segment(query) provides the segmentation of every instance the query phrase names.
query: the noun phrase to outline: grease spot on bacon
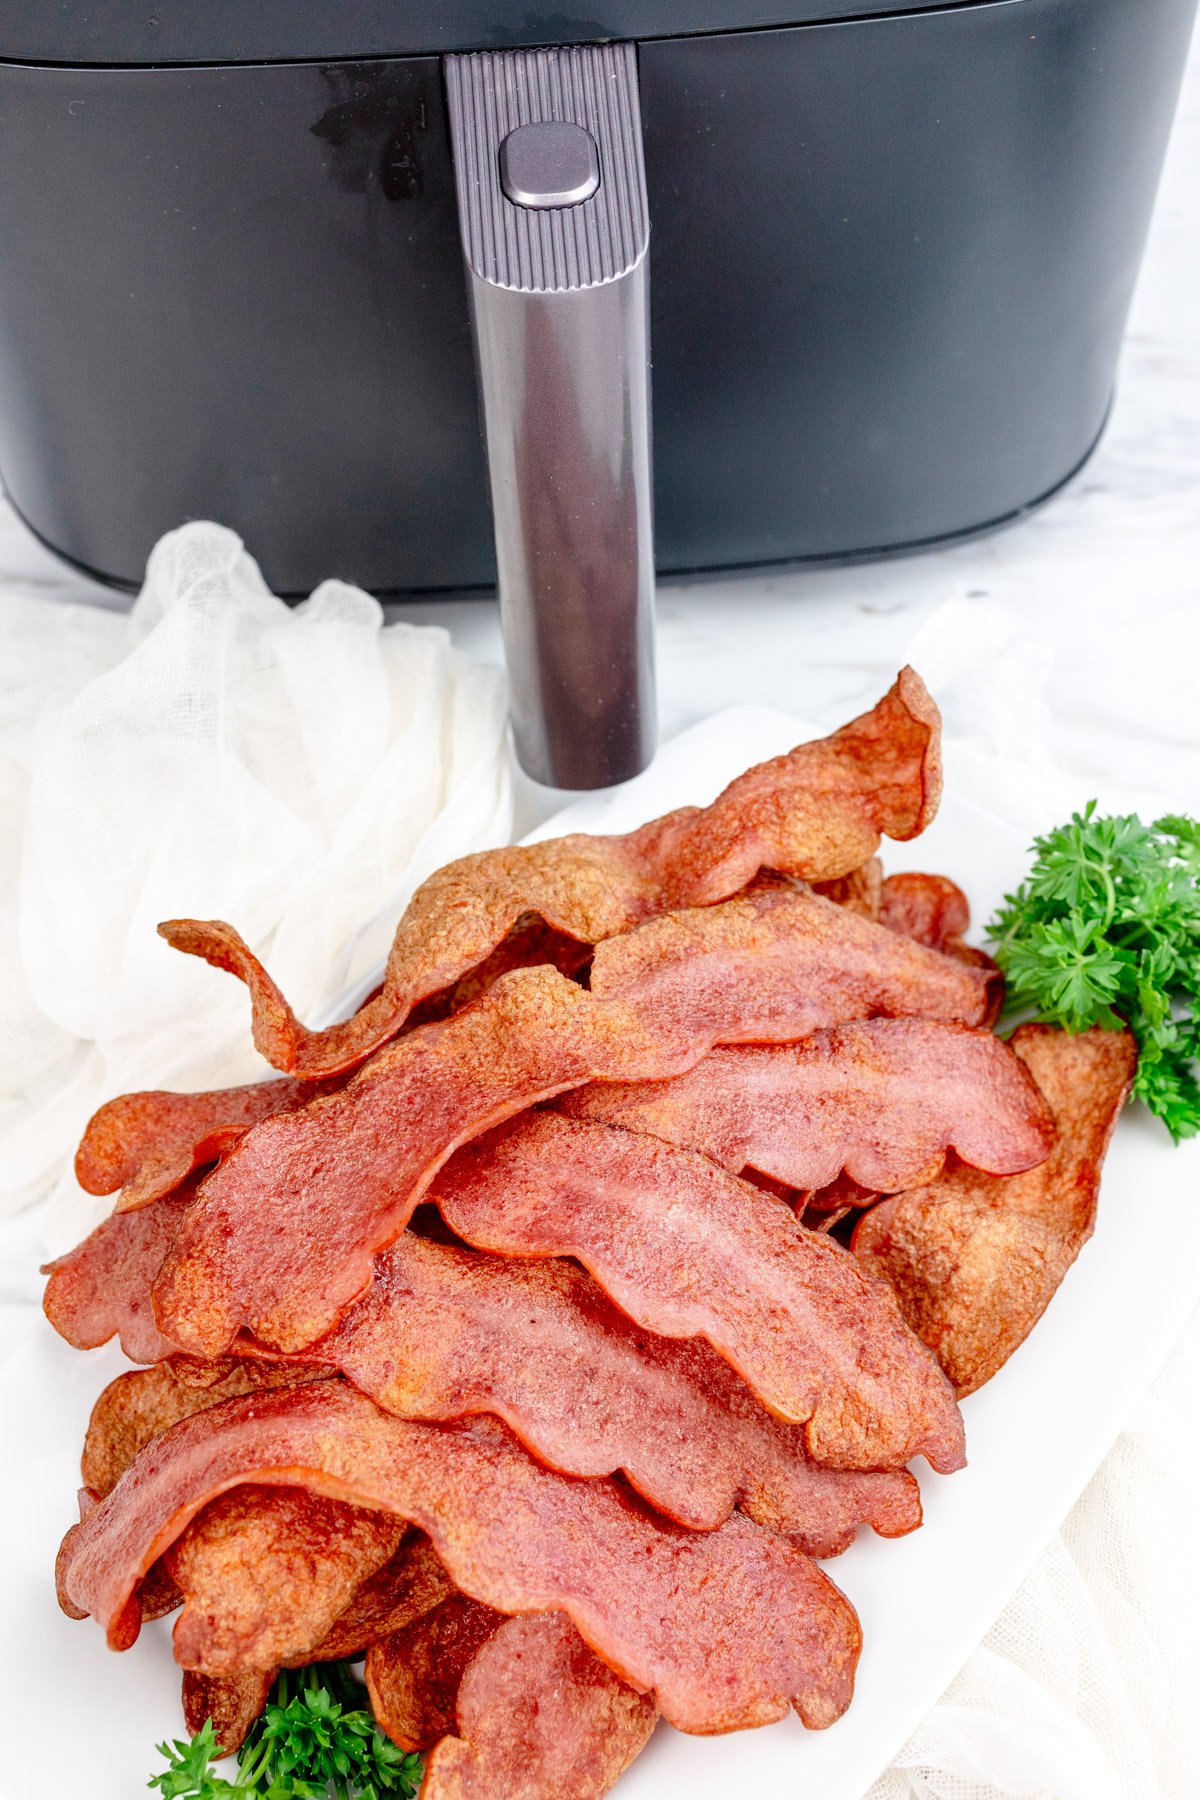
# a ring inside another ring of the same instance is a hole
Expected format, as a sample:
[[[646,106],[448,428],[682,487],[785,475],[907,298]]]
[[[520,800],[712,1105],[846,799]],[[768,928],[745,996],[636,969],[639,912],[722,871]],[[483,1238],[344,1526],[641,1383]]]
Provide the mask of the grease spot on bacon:
[[[114,1647],[134,1641],[138,1628],[137,1584],[205,1504],[247,1482],[297,1486],[354,1505],[383,1509],[426,1530],[453,1583],[470,1597],[504,1614],[565,1610],[593,1651],[626,1682],[655,1696],[665,1716],[686,1732],[726,1731],[772,1722],[793,1706],[811,1728],[831,1724],[849,1704],[861,1638],[854,1610],[814,1563],[783,1540],[736,1513],[715,1532],[693,1533],[661,1520],[614,1482],[572,1480],[541,1467],[495,1419],[438,1427],[397,1420],[338,1382],[235,1399],[183,1421],[148,1445],[111,1495],[73,1529],[62,1551],[67,1602],[101,1621]]]
[[[513,1257],[574,1256],[624,1312],[649,1331],[673,1338],[704,1337],[738,1373],[760,1401],[781,1419],[805,1425],[805,1445],[814,1461],[841,1468],[897,1468],[918,1453],[944,1472],[963,1465],[963,1427],[949,1386],[933,1358],[908,1329],[886,1287],[866,1277],[842,1247],[800,1226],[785,1205],[721,1170],[704,1156],[665,1145],[650,1137],[542,1113],[514,1121],[458,1153],[439,1177],[431,1193],[452,1231],[479,1247]]]

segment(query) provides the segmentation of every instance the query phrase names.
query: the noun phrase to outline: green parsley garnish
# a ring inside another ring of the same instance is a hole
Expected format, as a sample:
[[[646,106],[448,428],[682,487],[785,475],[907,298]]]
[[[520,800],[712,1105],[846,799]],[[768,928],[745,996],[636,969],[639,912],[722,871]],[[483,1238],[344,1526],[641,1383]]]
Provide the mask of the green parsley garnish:
[[[370,1711],[361,1706],[365,1692],[346,1663],[314,1664],[297,1671],[281,1671],[265,1709],[238,1754],[238,1776],[230,1783],[209,1766],[222,1755],[210,1718],[194,1739],[156,1746],[169,1766],[147,1782],[167,1800],[326,1800],[329,1795],[341,1800],[412,1800],[422,1779],[422,1758],[402,1752],[376,1726]]]
[[[1147,827],[1135,816],[1097,818],[1094,800],[1067,824],[1034,841],[1035,861],[1029,878],[1005,902],[987,929],[1008,985],[1006,1013],[1031,1015],[1075,1033],[1093,1025],[1130,1029],[1138,1042],[1139,1062],[1133,1093],[1163,1120],[1176,1142],[1200,1131],[1200,1091],[1194,1067],[1200,1046],[1200,824],[1188,817],[1168,816]]]

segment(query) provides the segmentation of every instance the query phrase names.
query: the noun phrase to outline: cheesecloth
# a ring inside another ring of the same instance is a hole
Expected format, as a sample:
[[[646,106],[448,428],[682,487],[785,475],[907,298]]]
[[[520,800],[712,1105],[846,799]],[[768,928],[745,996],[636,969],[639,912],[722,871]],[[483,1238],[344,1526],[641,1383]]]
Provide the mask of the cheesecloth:
[[[128,615],[17,592],[0,593],[0,1128],[0,1211],[9,1213],[53,1190],[44,1225],[52,1252],[76,1243],[113,1205],[78,1188],[69,1161],[88,1116],[109,1096],[144,1087],[195,1089],[251,1081],[270,1072],[250,1043],[247,993],[231,976],[172,950],[154,933],[158,920],[176,916],[228,919],[264,960],[300,1016],[311,1021],[380,961],[411,890],[446,860],[509,840],[512,809],[503,676],[454,649],[445,629],[384,623],[381,606],[362,590],[330,580],[294,609],[273,596],[232,530],[194,522],[166,535],[151,554],[143,590]]]

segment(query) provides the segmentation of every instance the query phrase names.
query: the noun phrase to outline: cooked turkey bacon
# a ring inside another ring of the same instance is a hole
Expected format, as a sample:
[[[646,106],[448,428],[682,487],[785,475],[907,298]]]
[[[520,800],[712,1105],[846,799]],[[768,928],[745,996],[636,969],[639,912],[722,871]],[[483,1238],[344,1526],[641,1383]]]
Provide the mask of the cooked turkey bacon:
[[[306,1641],[300,1653],[285,1660],[283,1667],[356,1657],[393,1633],[400,1633],[454,1595],[452,1587],[426,1536],[409,1530],[393,1557],[363,1582],[344,1611],[320,1641]],[[234,1674],[212,1675],[190,1668],[184,1671],[182,1700],[187,1729],[194,1736],[211,1716],[217,1744],[230,1754],[237,1750],[265,1705],[277,1670],[273,1668]],[[219,1581],[211,1591],[217,1606],[227,1613],[238,1606],[240,1583],[232,1583],[232,1594]],[[273,1488],[262,1490],[269,1506],[276,1499],[286,1500],[296,1491]],[[273,1545],[261,1535],[257,1547],[269,1556]],[[268,1568],[264,1574],[269,1585],[278,1572]],[[281,1546],[285,1559],[293,1550],[286,1542]],[[194,1532],[204,1513],[188,1529]],[[235,1496],[250,1490],[233,1490]]]
[[[889,930],[809,890],[767,889],[718,905],[667,914],[596,948],[590,975],[591,995],[601,1001],[623,1001],[656,1026],[660,1035],[706,1036],[710,1043],[789,1042],[836,1023],[875,1016],[919,1016],[978,1024],[988,1014],[994,977],[990,969],[969,967]]]
[[[296,1487],[248,1483],[216,1497],[188,1524],[166,1551],[163,1561],[184,1599],[184,1608],[172,1632],[176,1661],[207,1675],[224,1676],[276,1670],[284,1663],[308,1660],[315,1645],[325,1638],[365,1581],[392,1560],[407,1526],[391,1513],[369,1510]]]
[[[658,1518],[611,1481],[574,1481],[537,1465],[495,1419],[441,1428],[397,1420],[340,1383],[329,1382],[237,1399],[183,1421],[148,1445],[111,1495],[70,1533],[61,1559],[66,1604],[99,1619],[115,1648],[137,1637],[137,1583],[207,1503],[247,1482],[296,1486],[354,1505],[387,1511],[426,1530],[453,1583],[470,1597],[503,1613],[565,1610],[591,1648],[622,1678],[656,1697],[665,1716],[686,1732],[726,1731],[777,1720],[792,1705],[810,1727],[831,1724],[849,1702],[861,1638],[853,1609],[808,1557],[737,1513],[715,1532],[689,1532]]]
[[[276,1386],[295,1385],[310,1379],[329,1379],[333,1372],[328,1367],[231,1360],[213,1382],[202,1385],[180,1382],[169,1362],[119,1375],[104,1389],[93,1407],[80,1464],[84,1484],[95,1497],[104,1499],[147,1443],[185,1417],[237,1396]]]
[[[448,986],[484,960],[523,913],[536,912],[552,929],[590,944],[624,932],[660,911],[712,904],[735,893],[763,866],[813,881],[843,876],[872,857],[883,834],[900,840],[917,836],[935,815],[941,792],[940,717],[920,678],[907,667],[877,707],[823,740],[803,745],[738,777],[709,808],[683,808],[622,838],[578,836],[473,855],[440,869],[416,892],[397,930],[381,991],[349,1020],[316,1033],[301,1024],[266,971],[233,928],[221,921],[172,920],[158,927],[169,943],[240,977],[250,989],[255,1044],[272,1065],[290,1074],[321,1078],[355,1066],[398,1030],[416,1002]]]
[[[105,1103],[90,1119],[75,1158],[76,1177],[85,1191],[101,1196],[122,1189],[121,1210],[137,1210],[171,1193],[198,1167],[218,1159],[254,1124],[275,1113],[294,1110],[339,1084],[282,1079],[195,1094],[153,1090],[131,1093]]]
[[[486,1411],[501,1417],[540,1461],[566,1474],[588,1477],[621,1471],[647,1500],[682,1525],[709,1530],[724,1522],[736,1505],[813,1556],[835,1555],[848,1546],[859,1524],[868,1523],[882,1536],[900,1536],[921,1523],[917,1484],[905,1471],[843,1471],[817,1467],[805,1453],[803,1428],[771,1418],[707,1342],[666,1340],[639,1328],[612,1304],[583,1270],[565,1261],[527,1262],[473,1253],[406,1234],[378,1260],[375,1285],[331,1334],[303,1354],[328,1361],[378,1404],[402,1417],[438,1421]]]
[[[959,1395],[969,1394],[993,1376],[1036,1324],[1094,1226],[1101,1167],[1116,1120],[1136,1071],[1137,1049],[1131,1034],[1094,1029],[1074,1036],[1045,1025],[1024,1025],[1012,1036],[1013,1048],[1034,1076],[1057,1121],[1057,1141],[1045,1163],[1026,1173],[997,1177],[964,1167],[948,1168],[936,1182],[895,1196],[868,1211],[856,1229],[852,1248],[865,1269],[892,1285],[908,1323],[936,1355]]]
[[[223,1755],[232,1755],[240,1748],[252,1726],[264,1710],[274,1677],[274,1671],[257,1672],[231,1677],[210,1677],[193,1670],[185,1670],[182,1684],[182,1702],[186,1728],[193,1737],[201,1730],[207,1720],[212,1719],[215,1740]]]
[[[155,1320],[150,1291],[180,1223],[196,1196],[190,1183],[179,1190],[148,1209],[129,1214],[117,1214],[102,1222],[82,1243],[41,1270],[49,1277],[43,1296],[43,1309],[51,1325],[68,1342],[80,1349],[96,1348],[117,1335],[125,1354],[136,1363],[153,1363],[173,1354],[180,1347],[162,1334]]]
[[[323,1638],[304,1649],[291,1666],[320,1661],[356,1658],[385,1636],[405,1628],[439,1606],[455,1591],[426,1534],[410,1529],[393,1558],[365,1580]]]
[[[800,1226],[785,1205],[718,1168],[705,1157],[666,1146],[649,1137],[542,1113],[515,1121],[455,1155],[431,1191],[450,1228],[474,1245],[514,1257],[575,1256],[628,1316],[665,1338],[705,1337],[776,1416],[805,1426],[805,1444],[814,1461],[840,1468],[897,1468],[919,1453],[943,1471],[964,1461],[962,1425],[948,1384],[932,1357],[907,1329],[887,1288],[863,1276],[853,1258],[837,1244]]]
[[[505,1616],[461,1594],[451,1594],[437,1607],[410,1626],[377,1642],[368,1652],[364,1674],[376,1723],[404,1751],[425,1751],[456,1727],[455,1705],[462,1674],[478,1649],[504,1622]]]
[[[1007,1175],[1043,1161],[1054,1139],[1053,1119],[1024,1064],[992,1033],[919,1017],[852,1022],[813,1034],[792,1046],[717,1048],[683,1076],[659,1082],[591,1085],[560,1098],[555,1109],[570,1117],[608,1123],[702,1151],[735,1174],[747,1166],[800,1190],[826,1189],[842,1174],[874,1192],[896,1191],[936,1175],[949,1148],[974,1167]]]
[[[686,1071],[718,1041],[794,1039],[825,1025],[873,1011],[899,1014],[911,1009],[971,1023],[987,1004],[986,976],[853,916],[812,894],[770,893],[669,917],[599,946],[588,993],[548,967],[515,970],[499,979],[475,1004],[446,1021],[422,1027],[379,1052],[340,1092],[255,1126],[206,1180],[176,1235],[152,1291],[159,1328],[185,1349],[203,1355],[221,1354],[242,1327],[281,1350],[300,1350],[325,1333],[371,1281],[373,1255],[397,1238],[439,1166],[457,1146],[538,1101],[594,1079],[643,1080]]]
[[[427,1752],[422,1800],[600,1800],[647,1741],[658,1717],[699,1735],[768,1724],[794,1708],[807,1727],[829,1726],[849,1705],[861,1640],[854,1609],[811,1558],[837,1555],[863,1525],[899,1537],[922,1520],[913,1457],[948,1473],[966,1462],[958,1400],[1021,1341],[1091,1227],[1099,1163],[1134,1064],[1129,1040],[1112,1033],[992,1035],[1004,985],[995,964],[965,943],[966,897],[944,876],[882,873],[880,837],[913,838],[932,819],[940,797],[939,716],[919,678],[907,668],[877,707],[829,737],[745,772],[707,808],[684,808],[623,837],[576,836],[468,857],[430,876],[401,918],[382,983],[351,1019],[320,1032],[303,1026],[237,932],[221,921],[170,920],[162,935],[246,982],[256,1042],[282,1078],[209,1093],[136,1092],[103,1105],[88,1124],[75,1167],[89,1192],[119,1195],[116,1215],[47,1273],[46,1314],[73,1344],[95,1346],[114,1335],[144,1368],[111,1381],[92,1411],[77,1524],[63,1540],[56,1572],[63,1611],[97,1619],[115,1650],[172,1609],[187,1721],[241,1742],[279,1670],[363,1655],[375,1719],[399,1747]]]
[[[171,1192],[194,1170],[226,1153],[254,1123],[280,1112],[290,1112],[344,1085],[345,1076],[307,1081],[287,1078],[236,1088],[184,1094],[167,1091],[143,1091],[122,1096],[101,1106],[88,1125],[76,1157],[76,1176],[86,1191],[103,1195],[121,1189],[120,1210],[135,1210]],[[893,876],[883,883],[876,858],[838,881],[820,884],[818,891],[837,904],[930,948],[993,966],[960,941],[969,917],[962,891],[942,877],[920,874]],[[449,988],[423,1002],[410,1017],[410,1024],[446,1018],[476,999],[502,975],[516,968],[549,964],[577,980],[592,961],[593,949],[547,927],[538,914],[525,913],[486,961]]]
[[[791,886],[758,891],[737,904],[677,914],[598,948],[589,981],[598,998],[659,1002],[671,1009],[673,1026],[682,1036],[707,1031],[726,1041],[726,1020],[735,1019],[735,1041],[791,1039],[821,1022],[879,1011],[980,1020],[990,1009],[991,969],[965,981],[940,960],[906,955],[876,929],[858,930],[846,923],[846,908]],[[293,1112],[346,1084],[341,1079],[324,1082],[279,1081],[197,1095],[151,1092],[128,1095],[101,1108],[90,1124],[76,1162],[85,1185],[100,1193],[124,1184],[119,1207],[131,1211],[161,1195],[193,1167],[230,1151],[252,1125],[274,1115]],[[553,965],[545,958],[540,964],[515,962],[475,985],[466,977],[463,1000],[445,1008],[443,1017],[478,998],[514,967]],[[754,959],[773,965],[782,990],[774,1003]],[[657,973],[660,961],[676,970],[675,979],[664,984]],[[797,987],[807,990],[808,1010],[797,1014]],[[693,969],[690,987],[678,978],[684,966]]]
[[[648,1741],[658,1714],[653,1701],[624,1684],[591,1653],[566,1615],[554,1612],[506,1620],[484,1640],[467,1665],[457,1688],[457,1735],[444,1738],[427,1760],[423,1800],[601,1800]]]
[[[925,872],[899,872],[882,881],[877,921],[887,928],[940,951],[952,953],[959,947],[970,924],[969,904],[962,890],[946,877]]]

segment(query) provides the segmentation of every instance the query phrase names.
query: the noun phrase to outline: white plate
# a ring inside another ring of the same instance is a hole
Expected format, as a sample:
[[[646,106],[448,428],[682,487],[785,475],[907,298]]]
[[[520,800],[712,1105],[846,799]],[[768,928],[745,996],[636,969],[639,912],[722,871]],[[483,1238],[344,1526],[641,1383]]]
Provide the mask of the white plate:
[[[828,1569],[859,1610],[865,1641],[855,1699],[845,1718],[825,1733],[807,1733],[795,1718],[755,1733],[697,1740],[662,1727],[617,1789],[623,1800],[725,1800],[736,1792],[761,1800],[859,1800],[974,1648],[1072,1504],[1158,1369],[1200,1294],[1200,1141],[1174,1150],[1157,1123],[1135,1108],[1122,1119],[1107,1163],[1098,1229],[1033,1335],[989,1385],[964,1403],[970,1467],[954,1477],[937,1477],[918,1464],[927,1523],[909,1539],[884,1543],[869,1532]],[[92,1399],[125,1363],[117,1350],[74,1353],[45,1326],[9,1361],[0,1389],[0,1419],[6,1480],[0,1488],[0,1580],[5,1596],[0,1671],[5,1707],[4,1793],[27,1800],[133,1800],[155,1768],[154,1742],[183,1734],[168,1619],[147,1628],[131,1652],[108,1653],[94,1623],[67,1621],[54,1604],[51,1570],[61,1534],[73,1520],[80,1448]],[[763,708],[737,706],[668,743],[650,771],[622,789],[578,801],[538,830],[537,838],[568,830],[622,831],[679,804],[708,802],[736,772],[812,734],[795,719]],[[965,887],[980,923],[1026,869],[1027,845],[955,787],[951,768],[949,790],[936,824],[914,845],[884,845],[885,868],[927,868],[948,874]]]

